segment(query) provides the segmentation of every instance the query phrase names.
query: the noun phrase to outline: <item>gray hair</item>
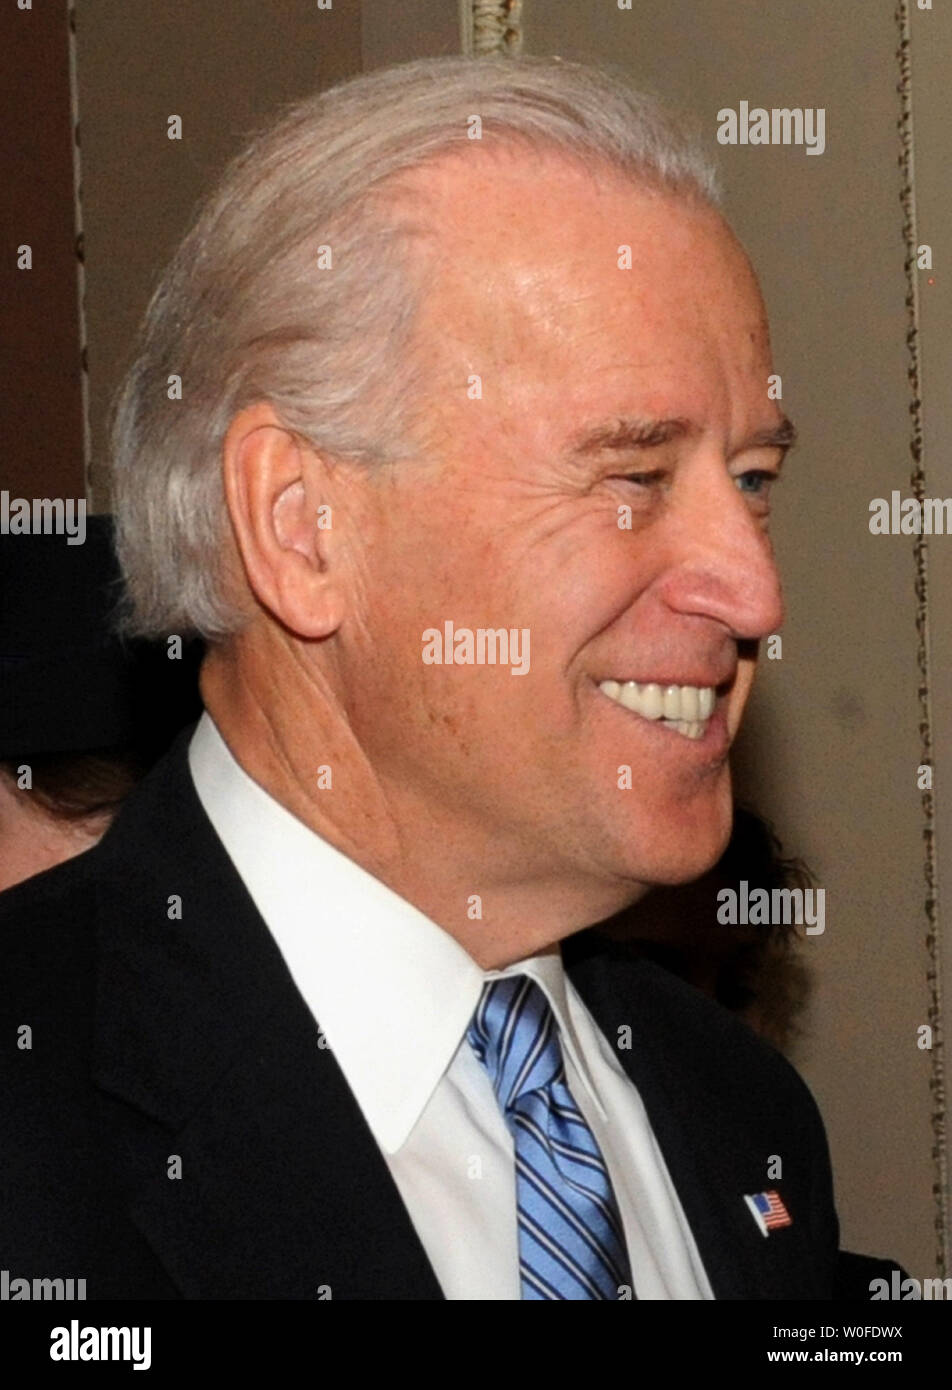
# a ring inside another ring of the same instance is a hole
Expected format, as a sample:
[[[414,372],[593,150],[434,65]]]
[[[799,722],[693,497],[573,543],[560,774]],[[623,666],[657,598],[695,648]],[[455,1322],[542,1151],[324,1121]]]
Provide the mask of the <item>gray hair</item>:
[[[640,181],[718,203],[714,171],[693,140],[658,104],[614,72],[553,58],[448,58],[420,60],[357,77],[293,105],[234,160],[201,208],[151,298],[135,345],[133,361],[112,407],[110,449],[118,550],[127,588],[126,630],[142,634],[199,633],[213,641],[239,629],[246,618],[225,592],[222,559],[228,524],[221,473],[221,444],[235,414],[256,401],[268,400],[283,423],[332,457],[371,465],[411,457],[419,369],[410,345],[415,315],[426,286],[426,260],[413,252],[419,232],[381,182],[446,152],[473,147],[467,124],[478,113],[484,146],[496,139],[562,153],[590,165],[594,159]],[[333,269],[317,269],[319,249],[330,246]],[[181,377],[181,399],[171,398],[171,376]]]

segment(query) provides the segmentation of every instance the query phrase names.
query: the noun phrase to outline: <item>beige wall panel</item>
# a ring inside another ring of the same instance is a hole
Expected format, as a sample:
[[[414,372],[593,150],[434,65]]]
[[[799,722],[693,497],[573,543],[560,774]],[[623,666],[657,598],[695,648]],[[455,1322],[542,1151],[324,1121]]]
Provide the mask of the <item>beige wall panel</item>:
[[[422,57],[459,54],[461,50],[458,0],[393,0],[363,0],[363,67],[365,71]]]
[[[776,364],[784,379],[784,405],[802,431],[777,507],[777,544],[786,579],[789,609],[781,661],[766,662],[737,758],[739,792],[775,822],[787,850],[804,856],[827,893],[827,930],[803,945],[815,985],[794,1059],[817,1096],[831,1136],[845,1246],[896,1257],[921,1278],[934,1274],[935,1250],[929,1054],[916,1049],[916,1030],[927,1010],[920,797],[915,785],[919,753],[913,558],[908,538],[873,537],[868,532],[869,501],[907,485],[909,420],[897,131],[897,36],[891,0],[775,0],[768,6],[739,6],[735,0],[634,0],[632,11],[586,0],[529,0],[524,9],[525,51],[613,62],[694,117],[722,169],[728,213],[759,271],[771,314]],[[719,146],[717,112],[743,100],[753,105],[826,108],[827,150],[813,157],[797,146]]]

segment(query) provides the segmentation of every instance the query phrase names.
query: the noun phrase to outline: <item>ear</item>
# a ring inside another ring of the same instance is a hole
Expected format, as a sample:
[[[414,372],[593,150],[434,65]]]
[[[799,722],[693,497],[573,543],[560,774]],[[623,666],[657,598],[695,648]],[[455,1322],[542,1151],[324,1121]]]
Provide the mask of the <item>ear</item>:
[[[248,584],[259,602],[295,634],[307,638],[325,638],[338,628],[343,616],[343,591],[335,563],[333,531],[319,526],[321,507],[328,504],[329,473],[323,458],[300,437],[281,423],[269,402],[259,402],[240,411],[231,421],[223,445],[223,477],[226,502]]]

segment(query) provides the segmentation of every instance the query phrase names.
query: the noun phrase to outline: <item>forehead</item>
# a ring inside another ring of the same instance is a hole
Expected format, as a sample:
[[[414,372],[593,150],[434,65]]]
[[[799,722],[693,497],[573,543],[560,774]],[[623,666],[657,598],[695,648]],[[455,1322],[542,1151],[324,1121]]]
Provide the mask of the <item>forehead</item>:
[[[421,322],[426,347],[456,371],[462,358],[476,371],[502,368],[521,377],[589,379],[593,374],[639,376],[647,387],[673,373],[763,379],[769,348],[765,314],[757,283],[745,254],[718,211],[689,197],[640,185],[603,166],[587,168],[558,154],[475,148],[440,159],[402,178],[432,234],[432,276]]]

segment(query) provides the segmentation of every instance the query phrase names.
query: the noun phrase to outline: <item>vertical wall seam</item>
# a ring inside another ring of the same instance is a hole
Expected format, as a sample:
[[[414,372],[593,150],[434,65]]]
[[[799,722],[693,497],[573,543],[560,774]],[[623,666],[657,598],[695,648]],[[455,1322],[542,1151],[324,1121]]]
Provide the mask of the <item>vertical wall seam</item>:
[[[918,234],[915,189],[915,145],[909,0],[898,0],[895,14],[899,32],[898,51],[900,111],[899,115],[902,227],[905,256],[908,370],[911,425],[909,446],[911,458],[910,488],[920,504],[926,495],[926,480],[922,400],[923,374],[920,338],[920,309],[918,275]],[[942,1026],[942,999],[938,888],[935,841],[935,792],[931,788],[922,791],[922,833],[925,892],[928,1022],[932,1030],[930,1085],[934,1172],[933,1187],[937,1269],[945,1276],[949,1271],[948,1170],[946,1144],[945,1085]],[[929,625],[928,543],[924,533],[914,537],[913,549],[915,577],[920,763],[933,767],[933,746]]]
[[[473,0],[458,0],[459,10],[460,52],[463,56],[473,57]]]
[[[92,463],[86,310],[86,289],[84,231],[82,207],[82,179],[80,137],[79,94],[76,25],[77,21],[76,0],[67,0],[69,71],[73,173],[74,218],[76,265],[77,306],[80,349],[80,379],[83,439],[83,465],[84,493],[88,498],[91,488],[91,469]]]

